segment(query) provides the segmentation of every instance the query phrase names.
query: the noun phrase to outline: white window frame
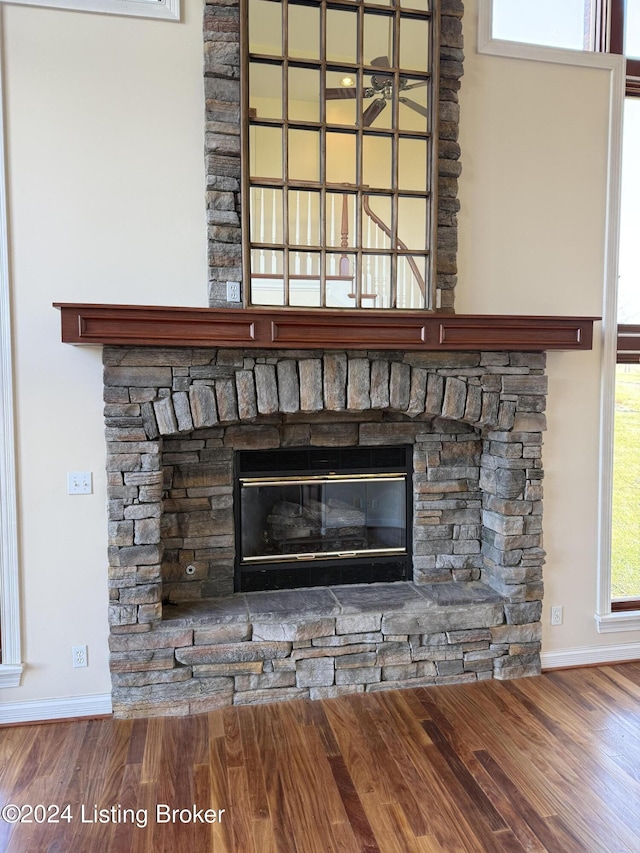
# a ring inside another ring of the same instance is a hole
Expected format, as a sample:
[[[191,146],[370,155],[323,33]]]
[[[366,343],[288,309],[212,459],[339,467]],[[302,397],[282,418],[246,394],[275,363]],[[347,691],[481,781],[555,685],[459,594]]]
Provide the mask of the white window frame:
[[[617,329],[617,292],[621,170],[622,164],[622,131],[626,68],[624,57],[614,54],[541,46],[492,38],[493,0],[478,0],[478,53],[496,56],[604,69],[610,72],[609,128],[608,145],[607,224],[603,316],[599,479],[599,517],[597,595],[595,617],[598,633],[609,633],[640,629],[640,611],[620,612],[611,613],[611,567],[613,472],[613,450]]]
[[[14,410],[10,278],[8,257],[9,249],[7,219],[7,203],[5,161],[4,91],[2,45],[2,23],[0,6],[0,631],[2,642],[2,655],[0,667],[0,687],[19,687],[22,673],[19,580],[18,519],[18,502],[15,457],[15,431]]]
[[[181,13],[180,0],[129,0],[0,0],[0,4],[15,5],[22,5],[71,10],[96,13],[163,19],[170,21],[179,22]]]

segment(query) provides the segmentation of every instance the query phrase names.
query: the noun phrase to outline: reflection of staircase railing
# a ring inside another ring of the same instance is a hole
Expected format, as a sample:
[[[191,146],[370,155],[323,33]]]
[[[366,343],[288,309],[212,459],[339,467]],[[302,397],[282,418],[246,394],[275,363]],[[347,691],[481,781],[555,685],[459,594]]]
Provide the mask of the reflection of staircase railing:
[[[322,254],[316,242],[320,232],[318,203],[319,193],[289,190],[293,242],[288,243],[289,263],[286,283],[282,266],[283,254],[277,245],[282,225],[278,195],[282,191],[268,188],[254,188],[251,195],[250,218],[253,232],[258,238],[252,252],[252,276],[260,290],[259,304],[293,304],[289,284],[297,282],[298,298],[321,300],[314,303],[347,307],[352,299],[358,304],[366,301],[383,309],[394,304],[404,307],[424,307],[426,296],[425,280],[404,242],[396,236],[396,246],[392,247],[392,230],[371,207],[373,197],[362,193],[362,208],[366,225],[366,238],[363,232],[361,283],[360,288],[355,287],[354,271],[355,248],[350,242],[350,219],[354,218],[353,206],[357,196],[352,192],[330,193],[331,202],[326,211],[326,268],[323,275],[320,269]],[[391,280],[392,251],[399,250],[395,288]],[[321,280],[331,286],[331,294],[321,286]],[[308,292],[305,298],[299,288]]]
[[[369,197],[363,194],[363,209],[366,215],[391,239],[392,234],[391,229],[379,216],[372,211],[369,202]],[[421,294],[424,300],[426,293],[425,282],[417,266],[413,257],[406,255],[406,259],[418,286]],[[404,251],[409,251],[407,246],[400,238],[396,238],[396,247]]]

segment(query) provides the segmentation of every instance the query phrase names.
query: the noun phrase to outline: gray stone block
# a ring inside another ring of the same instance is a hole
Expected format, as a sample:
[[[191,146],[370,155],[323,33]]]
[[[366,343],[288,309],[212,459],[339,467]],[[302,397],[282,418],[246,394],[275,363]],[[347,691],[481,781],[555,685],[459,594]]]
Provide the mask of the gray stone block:
[[[510,624],[491,627],[492,643],[518,643],[537,642],[541,640],[542,634],[541,622],[521,624]]]
[[[484,391],[482,395],[482,408],[480,417],[478,422],[485,426],[492,426],[497,425],[498,416],[500,401],[500,396],[497,392]]]
[[[256,387],[257,404],[259,413],[264,414],[271,414],[278,411],[278,391],[276,377],[276,370],[274,364],[256,364],[254,371]]]
[[[342,656],[347,656],[363,654],[375,653],[376,647],[376,643],[364,643],[341,646],[322,647],[314,646],[306,646],[303,648],[294,649],[291,654],[291,658],[295,661],[307,658],[334,657],[337,659]]]
[[[160,526],[160,522],[158,518],[142,518],[135,521],[135,526],[134,541],[136,545],[157,544],[161,541]]]
[[[390,406],[389,386],[390,365],[388,361],[380,360],[373,360],[371,364],[370,389],[370,396],[371,408],[378,409],[386,409]]]
[[[344,695],[351,695],[364,692],[364,686],[358,685],[334,686],[325,687],[314,687],[309,689],[309,697],[313,700],[323,700],[337,698]]]
[[[436,662],[437,675],[442,676],[458,675],[463,673],[463,663],[459,660],[442,660]]]
[[[376,683],[367,684],[365,690],[368,693],[392,690],[398,690],[412,688],[432,686],[435,682],[434,677],[417,677],[412,679],[383,681]]]
[[[152,565],[160,562],[162,554],[161,550],[156,544],[147,544],[138,546],[124,547],[119,550],[119,566],[129,566]]]
[[[310,430],[310,444],[317,446],[352,446],[358,443],[358,424],[354,423],[329,423],[321,424],[312,424]]]
[[[300,387],[298,377],[296,360],[288,359],[279,361],[276,366],[278,391],[279,411],[286,413],[294,413],[300,410]]]
[[[540,659],[539,652],[519,655],[506,655],[495,659],[494,664],[494,676],[497,678],[512,678],[521,677],[524,675],[535,675],[540,674]]]
[[[502,387],[505,394],[547,395],[548,387],[548,378],[544,375],[517,375],[507,374],[502,377]]]
[[[137,650],[168,649],[192,645],[193,633],[191,629],[178,628],[180,629],[154,630],[129,634],[111,635],[109,639],[109,649],[113,652],[121,652]]]
[[[299,687],[312,687],[329,686],[334,683],[335,670],[333,658],[318,658],[314,659],[310,658],[299,660],[296,664],[296,685]]]
[[[442,409],[442,416],[449,419],[458,420],[462,418],[464,414],[466,401],[467,385],[463,380],[452,377],[447,377],[445,387]]]
[[[178,424],[172,401],[170,397],[166,397],[153,403],[155,418],[160,435],[170,435],[178,432]]]
[[[334,636],[335,632],[335,620],[331,618],[322,619],[280,622],[269,621],[264,623],[255,618],[253,622],[253,640],[294,641],[305,641],[320,637]]]
[[[426,370],[422,368],[412,367],[411,372],[410,398],[407,413],[410,417],[414,417],[424,412],[425,410],[426,391],[428,374]]]
[[[279,688],[258,690],[254,690],[246,692],[235,693],[233,697],[233,705],[249,705],[266,704],[275,702],[309,698],[309,689],[305,688]]]
[[[458,630],[447,632],[446,636],[449,643],[453,644],[464,643],[466,644],[476,642],[487,642],[491,641],[491,631],[487,628],[480,629]]]
[[[381,667],[375,666],[368,666],[366,667],[359,667],[337,670],[335,672],[335,681],[336,685],[356,684],[369,684],[381,681]]]
[[[135,605],[110,604],[108,610],[108,618],[110,626],[129,626],[134,625],[137,621],[137,609]]]
[[[379,632],[381,623],[382,613],[365,613],[361,614],[336,616],[336,634],[355,634],[374,633]]]
[[[133,546],[133,522],[129,521],[108,522],[108,544],[114,546]]]
[[[241,692],[256,690],[296,687],[296,677],[295,672],[282,671],[278,672],[257,674],[238,675],[235,679],[235,692]]]
[[[314,647],[328,648],[359,644],[381,643],[383,640],[383,634],[379,632],[367,632],[344,635],[339,635],[327,637],[321,637],[311,640]]]
[[[412,648],[412,657],[415,662],[434,662],[441,661],[462,660],[463,656],[463,651],[460,644],[455,646],[421,646]]]
[[[546,431],[547,427],[546,417],[544,414],[521,412],[515,414],[513,427],[515,431],[526,432],[541,432]]]
[[[322,410],[323,406],[322,363],[318,357],[317,359],[301,359],[298,365],[299,371],[300,393],[300,410],[307,412],[316,412]]]
[[[390,665],[382,667],[382,681],[400,681],[417,678],[418,674],[418,663],[408,663],[410,664],[398,665]]]
[[[392,634],[403,633],[415,634],[434,633],[443,631],[489,627],[499,625],[503,622],[503,609],[502,604],[477,604],[477,605],[433,607],[424,614],[390,614],[383,617],[382,626],[383,632]]]
[[[106,387],[112,386],[121,387],[171,387],[172,377],[171,368],[166,366],[109,366],[104,369],[104,383]]]
[[[150,584],[141,584],[134,587],[120,589],[119,599],[122,604],[131,604],[142,605],[159,603],[161,599],[161,583],[152,583]]]
[[[173,647],[154,650],[132,650],[120,652],[110,652],[110,668],[112,673],[151,671],[173,669],[175,665],[174,651]]]
[[[253,661],[249,662],[225,663],[195,665],[191,668],[195,676],[200,678],[211,677],[236,677],[261,674],[263,670],[263,662],[259,661]]]
[[[244,642],[252,639],[252,629],[249,622],[238,621],[240,622],[220,624],[209,627],[195,628],[194,633],[194,645],[208,645]]]
[[[505,614],[508,624],[521,624],[538,622],[541,618],[542,604],[541,600],[521,603],[511,603],[505,604]]]
[[[239,418],[242,420],[251,420],[257,417],[258,412],[256,394],[253,371],[247,370],[236,371],[235,377]]]
[[[347,406],[349,410],[363,411],[371,408],[370,389],[370,362],[368,358],[350,358],[348,365]]]
[[[444,395],[444,379],[441,375],[434,373],[430,373],[428,377],[425,407],[426,412],[434,414],[440,414],[442,410],[442,403]]]
[[[393,362],[390,368],[390,407],[398,411],[405,412],[409,406],[411,390],[411,366],[405,363]]]
[[[203,645],[180,649],[176,650],[176,658],[180,663],[189,664],[232,663],[285,658],[291,653],[291,643],[269,642],[243,642],[241,643],[223,643],[212,645]]]
[[[341,411],[345,409],[346,405],[346,388],[347,366],[347,357],[345,353],[337,353],[333,354],[329,353],[324,355],[324,398],[326,408],[331,411]]]
[[[467,385],[467,394],[463,419],[468,422],[474,423],[480,419],[482,408],[482,391],[480,386],[469,382]]]
[[[178,431],[183,432],[190,432],[194,427],[189,402],[188,394],[184,391],[178,391],[173,394],[173,404],[178,426]]]
[[[375,651],[365,652],[341,655],[335,657],[335,669],[343,669],[366,666],[374,666],[377,662],[377,656]]]
[[[112,673],[111,678],[114,686],[123,688],[128,687],[141,687],[153,684],[163,684],[186,681],[191,679],[193,674],[191,667],[178,667],[174,669],[153,671],[135,672]]]
[[[237,401],[235,389],[235,382],[230,378],[221,378],[215,380],[215,393],[217,409],[219,421],[224,423],[238,421],[238,416]]]

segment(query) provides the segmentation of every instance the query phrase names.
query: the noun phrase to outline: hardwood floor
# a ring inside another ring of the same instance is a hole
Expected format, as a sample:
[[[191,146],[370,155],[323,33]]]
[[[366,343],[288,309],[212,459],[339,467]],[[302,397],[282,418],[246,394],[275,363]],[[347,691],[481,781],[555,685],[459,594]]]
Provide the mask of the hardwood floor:
[[[295,702],[266,706],[232,708],[199,716],[128,721],[98,720],[0,728],[0,813],[11,820],[18,811],[32,823],[0,821],[0,850],[14,853],[74,853],[114,852],[319,853],[325,851],[400,853],[475,853],[480,851],[578,853],[640,852],[640,663],[548,673],[538,678],[361,695],[322,702]],[[60,822],[37,822],[44,817]]]

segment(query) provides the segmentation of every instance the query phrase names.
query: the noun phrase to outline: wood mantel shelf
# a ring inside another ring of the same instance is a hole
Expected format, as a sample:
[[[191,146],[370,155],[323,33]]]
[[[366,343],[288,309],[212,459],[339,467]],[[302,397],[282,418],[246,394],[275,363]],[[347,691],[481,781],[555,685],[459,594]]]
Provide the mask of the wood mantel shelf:
[[[294,349],[357,349],[434,351],[493,350],[543,351],[548,350],[591,350],[595,317],[476,315],[463,315],[397,311],[272,308],[231,309],[68,303],[53,303],[61,312],[63,343],[92,345],[228,347]]]

